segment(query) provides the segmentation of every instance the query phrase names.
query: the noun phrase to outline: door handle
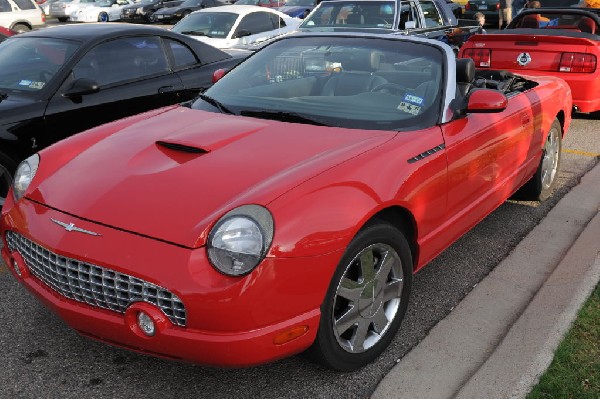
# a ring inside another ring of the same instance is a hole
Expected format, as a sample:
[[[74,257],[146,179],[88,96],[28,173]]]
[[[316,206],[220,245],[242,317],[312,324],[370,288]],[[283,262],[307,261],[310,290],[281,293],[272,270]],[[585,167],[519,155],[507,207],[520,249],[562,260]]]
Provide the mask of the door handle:
[[[525,125],[530,123],[530,117],[527,115],[523,115],[521,118],[521,122],[524,126]]]
[[[171,92],[175,90],[174,86],[163,86],[158,89],[158,92],[159,94]]]

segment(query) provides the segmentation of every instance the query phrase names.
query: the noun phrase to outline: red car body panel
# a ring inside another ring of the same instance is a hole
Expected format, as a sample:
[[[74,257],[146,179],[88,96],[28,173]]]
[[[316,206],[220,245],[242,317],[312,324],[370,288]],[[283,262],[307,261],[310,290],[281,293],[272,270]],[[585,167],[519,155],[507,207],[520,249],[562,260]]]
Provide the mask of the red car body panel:
[[[17,279],[80,333],[113,344],[155,355],[221,366],[244,366],[262,363],[301,352],[313,343],[319,324],[320,308],[334,272],[349,242],[367,221],[380,212],[401,214],[413,252],[415,272],[507,199],[535,172],[550,124],[558,117],[566,133],[570,124],[569,87],[560,80],[541,78],[537,87],[510,97],[507,110],[496,114],[471,114],[439,126],[414,131],[392,132],[323,127],[229,116],[173,106],[104,125],[51,146],[40,153],[43,164],[23,198],[16,203],[10,193],[3,207],[0,224],[4,248],[1,255]],[[181,328],[166,320],[153,338],[143,337],[128,321],[128,316],[65,298],[28,273],[17,253],[9,254],[6,236],[8,231],[17,233],[55,253],[136,277],[165,288],[177,295],[186,306],[187,325]],[[205,241],[210,228],[224,213],[243,204],[261,204],[269,208],[275,224],[275,236],[266,258],[245,277],[229,277],[220,273],[208,262]],[[70,232],[50,220],[64,221],[103,235],[99,237]],[[177,153],[156,142],[205,149],[206,154]],[[305,331],[285,344],[277,344],[291,329]],[[55,188],[74,184],[78,187],[68,195]],[[22,278],[12,270],[14,261],[22,267]]]
[[[584,38],[561,36],[548,36],[502,33],[504,34],[474,35],[461,47],[458,57],[463,58],[466,51],[473,49],[480,50],[485,49],[491,51],[491,61],[489,69],[510,71],[517,74],[524,74],[534,77],[553,76],[564,79],[571,87],[574,106],[581,112],[591,112],[600,110],[600,42]],[[595,71],[591,73],[567,72],[558,71],[562,53],[581,53],[594,55],[598,61]],[[531,61],[525,65],[519,64],[518,59],[523,52],[529,54]],[[508,30],[502,32],[511,32]]]

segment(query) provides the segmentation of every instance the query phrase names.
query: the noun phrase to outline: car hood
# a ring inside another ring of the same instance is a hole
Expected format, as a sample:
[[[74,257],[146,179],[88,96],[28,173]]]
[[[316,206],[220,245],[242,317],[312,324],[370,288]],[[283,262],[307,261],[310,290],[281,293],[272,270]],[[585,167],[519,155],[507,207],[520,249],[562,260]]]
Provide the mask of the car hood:
[[[367,131],[315,126],[219,114],[181,107],[176,108],[126,127],[84,150],[38,184],[27,197],[69,214],[124,230],[192,248],[204,245],[209,227],[224,213],[242,204],[255,203],[265,205],[279,196],[327,169],[331,168],[394,137],[395,132]]]

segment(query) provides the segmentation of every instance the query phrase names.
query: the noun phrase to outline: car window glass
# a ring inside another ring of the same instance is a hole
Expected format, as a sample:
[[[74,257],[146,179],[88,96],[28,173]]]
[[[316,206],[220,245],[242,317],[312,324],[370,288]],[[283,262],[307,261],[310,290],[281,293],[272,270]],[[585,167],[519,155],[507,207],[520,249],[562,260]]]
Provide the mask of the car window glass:
[[[0,0],[0,12],[11,12],[12,10],[12,8],[10,4],[7,0]]]
[[[440,103],[443,97],[445,52],[431,44],[359,37],[348,38],[340,37],[299,37],[275,42],[265,47],[233,69],[206,92],[233,113],[250,116],[254,112],[292,113],[326,125],[358,129],[392,130],[434,126],[439,119]],[[194,103],[193,108],[211,110],[204,100],[200,99]]]
[[[426,27],[434,27],[438,26],[443,25],[442,19],[434,3],[430,1],[421,1],[420,3],[425,19]]]
[[[14,0],[14,1],[21,10],[29,10],[34,9],[36,8],[34,4],[31,0]]]
[[[408,2],[401,2],[400,18],[399,25],[399,29],[405,29],[405,24],[412,21],[417,22],[417,16],[415,8],[414,3]]]
[[[301,27],[331,26],[344,25],[358,25],[366,27],[389,28],[393,27],[395,7],[395,1],[376,2],[368,1],[360,1],[346,2],[342,5],[336,2],[322,2],[319,7],[302,23]]]
[[[264,12],[256,12],[250,14],[246,16],[241,20],[236,32],[245,31],[243,30],[250,32],[250,34],[255,34],[274,29],[274,27],[269,15]]]
[[[194,65],[199,62],[198,61],[192,51],[185,45],[177,41],[168,39],[167,42],[172,52],[174,59],[176,68],[179,68]]]
[[[78,47],[77,43],[65,40],[45,38],[28,38],[21,37],[5,41],[0,44],[0,89],[8,89],[23,92],[35,92],[41,90],[49,83],[65,62],[69,60]]]
[[[278,29],[286,26],[286,24],[282,18],[275,14],[271,14],[270,16],[274,27],[276,28],[274,29]]]
[[[168,71],[167,60],[157,37],[145,36],[120,39],[114,40],[100,44],[88,52],[73,69],[74,78],[88,78],[96,80],[100,86],[109,85],[150,76]]]

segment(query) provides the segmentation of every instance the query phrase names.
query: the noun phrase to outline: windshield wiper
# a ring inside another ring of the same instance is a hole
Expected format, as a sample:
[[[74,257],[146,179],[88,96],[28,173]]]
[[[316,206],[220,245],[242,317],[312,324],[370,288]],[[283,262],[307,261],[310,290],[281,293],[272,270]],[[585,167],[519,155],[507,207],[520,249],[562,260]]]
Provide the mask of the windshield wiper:
[[[204,94],[200,94],[197,96],[201,98],[201,99],[217,108],[221,113],[230,114],[234,114],[234,113],[217,100],[211,97]]]
[[[292,122],[309,124],[319,126],[329,126],[324,123],[314,119],[312,119],[296,113],[279,111],[241,111],[240,115],[260,118],[267,119],[277,120],[285,122]]]
[[[201,31],[189,30],[191,31],[183,31],[180,33],[185,35],[200,36],[205,36],[209,38],[211,38],[213,37]]]

